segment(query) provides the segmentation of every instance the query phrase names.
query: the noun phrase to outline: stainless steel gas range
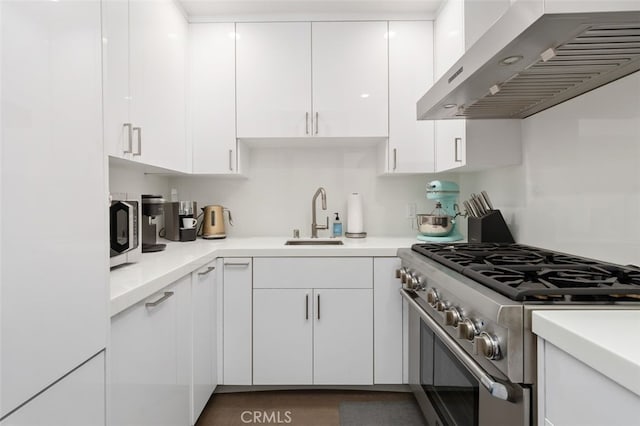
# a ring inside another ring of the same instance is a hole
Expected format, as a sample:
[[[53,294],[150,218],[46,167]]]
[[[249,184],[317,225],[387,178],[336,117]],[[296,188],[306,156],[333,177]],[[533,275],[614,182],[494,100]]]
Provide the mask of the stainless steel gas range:
[[[543,309],[619,309],[640,308],[640,269],[622,266],[518,244],[462,244],[416,244],[410,249],[398,250],[403,266],[396,272],[403,284],[402,294],[409,307],[409,381],[429,425],[435,426],[536,425],[536,340],[531,330],[532,311]]]

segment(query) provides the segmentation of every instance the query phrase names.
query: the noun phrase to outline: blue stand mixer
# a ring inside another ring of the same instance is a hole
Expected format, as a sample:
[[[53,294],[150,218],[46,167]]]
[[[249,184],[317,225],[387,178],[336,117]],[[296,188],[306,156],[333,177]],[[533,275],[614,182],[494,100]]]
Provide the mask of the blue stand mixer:
[[[421,241],[441,243],[459,241],[464,238],[457,229],[456,218],[464,215],[459,211],[457,200],[459,193],[459,187],[455,182],[434,180],[428,183],[426,187],[426,195],[427,199],[436,200],[436,208],[429,214],[420,214],[416,215],[418,229],[420,233],[417,237]]]

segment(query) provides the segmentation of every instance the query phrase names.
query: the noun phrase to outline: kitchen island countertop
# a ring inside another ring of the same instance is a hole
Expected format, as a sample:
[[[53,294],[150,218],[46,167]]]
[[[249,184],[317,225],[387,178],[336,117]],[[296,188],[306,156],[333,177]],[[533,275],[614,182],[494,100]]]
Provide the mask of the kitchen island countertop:
[[[342,238],[344,245],[330,246],[286,246],[285,242],[289,239],[282,237],[264,237],[260,238],[229,238],[222,240],[205,240],[201,239],[191,242],[167,242],[167,247],[164,251],[153,253],[143,253],[140,262],[120,266],[110,271],[110,312],[112,317],[175,281],[219,257],[395,257],[398,248],[406,248],[419,241],[409,237],[399,238],[370,237],[362,239],[352,239]]]
[[[640,310],[547,310],[533,312],[532,328],[534,333],[602,374],[640,396]]]

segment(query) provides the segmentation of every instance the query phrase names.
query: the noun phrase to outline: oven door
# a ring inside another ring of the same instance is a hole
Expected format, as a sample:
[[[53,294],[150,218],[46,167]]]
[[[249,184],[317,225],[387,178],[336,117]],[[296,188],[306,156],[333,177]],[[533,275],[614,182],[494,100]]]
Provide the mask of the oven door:
[[[531,421],[530,404],[530,390],[509,382],[496,379],[487,373],[418,303],[419,298],[410,292],[401,290],[403,295],[409,306],[409,382],[412,389],[427,421],[430,426],[529,426]]]
[[[137,219],[137,202],[113,201],[110,207],[110,256],[114,257],[132,250],[138,246]]]

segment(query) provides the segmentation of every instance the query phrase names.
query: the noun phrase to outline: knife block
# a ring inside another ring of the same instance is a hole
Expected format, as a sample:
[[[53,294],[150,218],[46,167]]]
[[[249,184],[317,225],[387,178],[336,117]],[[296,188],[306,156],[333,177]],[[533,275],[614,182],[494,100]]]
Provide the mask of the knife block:
[[[501,210],[492,210],[485,215],[479,218],[473,217],[468,217],[468,239],[469,243],[515,243],[513,237],[500,211]]]

